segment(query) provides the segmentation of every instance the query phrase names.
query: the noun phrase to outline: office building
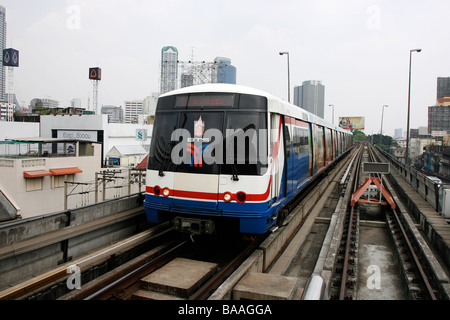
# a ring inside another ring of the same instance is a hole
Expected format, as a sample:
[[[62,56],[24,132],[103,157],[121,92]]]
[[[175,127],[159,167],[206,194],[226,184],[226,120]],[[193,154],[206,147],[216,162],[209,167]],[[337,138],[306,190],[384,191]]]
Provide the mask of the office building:
[[[222,57],[216,57],[214,60],[214,67],[212,72],[212,76],[211,83],[223,83],[236,84],[236,67],[231,65],[231,59]]]
[[[450,106],[428,106],[428,128],[430,135],[437,131],[445,131],[450,134]]]
[[[450,97],[450,77],[438,77],[437,80],[437,99],[440,99],[446,97]]]
[[[402,138],[402,128],[397,128],[396,130],[395,128],[394,134],[394,138],[397,139]]]
[[[176,47],[170,46],[164,46],[161,51],[161,66],[160,93],[163,94],[170,91],[177,89],[178,79],[178,51]]]
[[[124,115],[124,122],[127,123],[138,123],[139,116],[143,115],[143,100],[129,100],[124,102],[124,110],[125,108]]]
[[[124,121],[123,109],[119,105],[119,107],[111,105],[103,105],[101,109],[101,113],[103,114],[107,114],[108,116],[108,123],[123,123]]]
[[[11,104],[6,101],[0,101],[0,121],[13,121],[14,119],[14,113],[15,105],[13,104]]]
[[[309,81],[304,81],[302,85],[294,87],[294,104],[324,119],[324,95],[325,89],[321,82],[316,80],[311,80]]]

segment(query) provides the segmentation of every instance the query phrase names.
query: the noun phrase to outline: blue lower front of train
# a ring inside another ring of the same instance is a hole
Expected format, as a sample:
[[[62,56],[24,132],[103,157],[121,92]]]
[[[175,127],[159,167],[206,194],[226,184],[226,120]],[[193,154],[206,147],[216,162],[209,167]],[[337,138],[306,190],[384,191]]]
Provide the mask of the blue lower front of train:
[[[177,230],[177,223],[181,223],[178,227],[179,231],[187,231],[191,233],[214,233],[218,225],[226,225],[227,220],[233,220],[240,233],[249,234],[263,234],[276,224],[276,220],[280,206],[279,205],[269,207],[270,201],[259,203],[247,203],[243,204],[235,203],[227,203],[219,202],[215,210],[208,208],[202,209],[203,202],[191,200],[173,199],[165,198],[147,194],[144,202],[144,206],[146,211],[147,221],[154,223],[160,223],[168,220],[173,221]],[[228,211],[220,208],[224,206],[228,206]]]

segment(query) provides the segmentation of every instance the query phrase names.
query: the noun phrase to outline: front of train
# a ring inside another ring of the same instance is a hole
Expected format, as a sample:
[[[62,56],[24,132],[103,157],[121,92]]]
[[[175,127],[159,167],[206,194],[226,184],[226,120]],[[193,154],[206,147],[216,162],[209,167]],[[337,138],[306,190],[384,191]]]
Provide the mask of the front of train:
[[[267,98],[244,90],[238,90],[239,86],[215,84],[198,86],[177,90],[160,97],[158,101],[148,162],[146,196],[144,204],[148,221],[158,223],[169,220],[173,222],[176,229],[197,234],[213,234],[219,226],[235,225],[241,233],[258,234],[265,233],[276,221],[276,210],[272,205],[272,176],[269,138],[267,104]]]

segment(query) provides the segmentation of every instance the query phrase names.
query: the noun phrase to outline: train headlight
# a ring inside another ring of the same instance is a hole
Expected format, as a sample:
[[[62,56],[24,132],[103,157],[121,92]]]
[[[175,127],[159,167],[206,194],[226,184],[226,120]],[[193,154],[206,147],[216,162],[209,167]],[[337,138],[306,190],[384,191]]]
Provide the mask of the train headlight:
[[[232,198],[231,194],[229,193],[225,193],[223,197],[225,202],[230,202]]]
[[[161,192],[161,190],[159,186],[155,186],[153,191],[156,196],[160,196],[159,195]]]
[[[239,203],[242,203],[246,201],[246,194],[243,192],[239,192],[238,194],[237,192],[236,199]]]
[[[169,189],[168,188],[164,188],[163,191],[163,193],[164,197],[168,197],[170,193]]]

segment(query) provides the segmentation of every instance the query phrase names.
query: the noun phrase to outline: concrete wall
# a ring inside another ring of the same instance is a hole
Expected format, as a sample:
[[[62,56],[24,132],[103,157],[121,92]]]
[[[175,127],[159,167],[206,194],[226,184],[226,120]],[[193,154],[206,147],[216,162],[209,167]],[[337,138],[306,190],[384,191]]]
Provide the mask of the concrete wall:
[[[50,233],[67,227],[78,226],[111,215],[143,206],[139,193],[131,196],[107,201],[94,205],[44,216],[2,224],[0,228],[0,248],[38,236]],[[64,254],[65,246],[59,242],[31,251],[0,260],[0,290],[6,289],[7,287],[55,268],[64,260]],[[136,232],[137,225],[136,218],[117,223],[70,239],[67,243],[67,256],[73,260],[127,237]],[[142,221],[144,216],[142,213]]]
[[[384,155],[388,158],[391,164],[409,185],[426,201],[437,211],[439,211],[438,184],[433,181],[428,179],[426,175],[418,171],[411,166],[405,164],[397,160],[387,153],[382,151]]]
[[[22,122],[14,122],[0,121],[0,141],[12,139],[17,138],[21,138],[38,137],[40,132],[40,123]]]

